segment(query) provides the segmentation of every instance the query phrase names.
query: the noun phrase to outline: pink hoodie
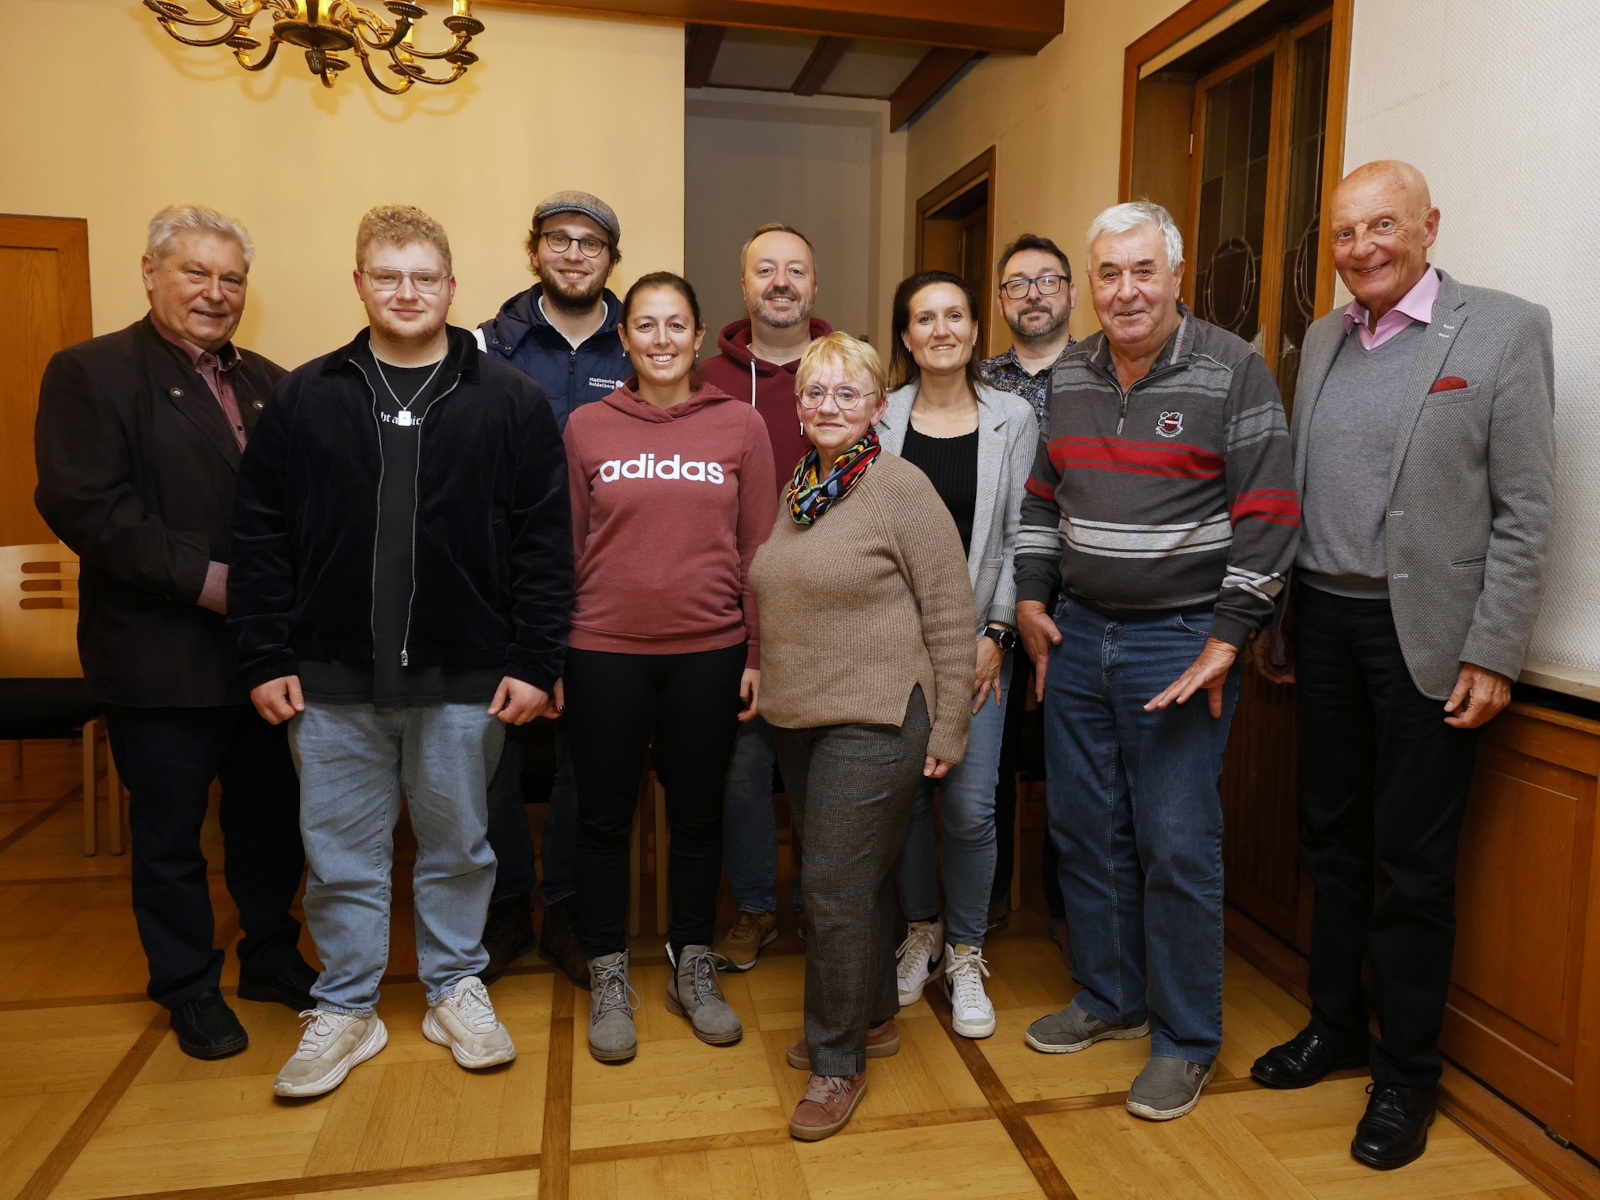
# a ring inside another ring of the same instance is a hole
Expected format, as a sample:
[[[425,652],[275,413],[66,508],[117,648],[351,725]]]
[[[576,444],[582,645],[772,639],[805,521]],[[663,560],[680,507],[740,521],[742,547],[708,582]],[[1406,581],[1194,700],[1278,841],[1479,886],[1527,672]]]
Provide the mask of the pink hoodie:
[[[769,436],[758,411],[703,382],[688,400],[665,411],[637,396],[631,381],[598,402],[574,410],[565,431],[577,574],[569,644],[580,649],[639,654],[675,654],[726,648],[747,640],[749,667],[759,667],[758,619],[748,580],[749,563],[774,526],[776,482]]]

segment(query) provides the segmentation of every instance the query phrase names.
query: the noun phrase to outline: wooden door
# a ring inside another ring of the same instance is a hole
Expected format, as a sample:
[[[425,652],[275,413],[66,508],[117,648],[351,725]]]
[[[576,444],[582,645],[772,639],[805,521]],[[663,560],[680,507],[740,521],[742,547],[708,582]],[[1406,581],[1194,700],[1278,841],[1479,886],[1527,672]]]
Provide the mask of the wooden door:
[[[36,484],[33,435],[40,380],[49,358],[58,350],[92,336],[87,225],[82,219],[0,215],[0,546],[52,542],[56,539],[39,515],[32,500]]]
[[[992,283],[993,270],[994,152],[992,147],[918,199],[917,210],[915,271],[944,270],[960,276],[971,286],[979,304],[978,317],[983,326],[977,353],[985,356],[995,343],[995,326],[999,316],[996,291]]]

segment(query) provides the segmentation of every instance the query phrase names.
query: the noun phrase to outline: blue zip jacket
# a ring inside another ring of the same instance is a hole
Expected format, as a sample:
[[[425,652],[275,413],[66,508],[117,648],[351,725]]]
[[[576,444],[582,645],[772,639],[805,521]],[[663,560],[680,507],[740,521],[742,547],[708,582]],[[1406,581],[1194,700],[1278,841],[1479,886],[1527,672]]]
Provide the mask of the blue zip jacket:
[[[634,372],[617,332],[621,309],[620,299],[607,288],[603,296],[606,313],[603,325],[575,349],[548,321],[539,305],[543,285],[538,285],[507,300],[496,316],[478,327],[484,352],[511,364],[536,381],[545,392],[559,428],[563,430],[570,413],[583,404],[602,399],[622,385]]]

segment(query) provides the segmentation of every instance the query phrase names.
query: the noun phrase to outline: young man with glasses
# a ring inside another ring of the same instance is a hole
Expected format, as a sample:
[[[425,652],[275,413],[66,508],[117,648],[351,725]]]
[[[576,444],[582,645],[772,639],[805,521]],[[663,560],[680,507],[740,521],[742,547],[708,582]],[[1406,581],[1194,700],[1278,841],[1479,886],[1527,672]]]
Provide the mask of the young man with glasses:
[[[286,723],[301,782],[301,825],[310,867],[303,908],[324,965],[301,1043],[274,1082],[278,1096],[327,1093],[388,1041],[375,1007],[388,956],[393,836],[403,789],[417,846],[413,883],[419,976],[429,1002],[422,1033],[470,1069],[504,1063],[516,1054],[480,979],[488,960],[480,939],[497,866],[486,839],[486,787],[499,759],[506,726],[526,723],[545,712],[562,669],[572,593],[572,550],[564,450],[544,396],[528,378],[478,351],[469,332],[445,324],[455,287],[446,232],[417,208],[391,207],[369,211],[358,230],[356,286],[370,323],[350,344],[293,372],[280,383],[243,460],[234,513],[235,556],[229,580],[229,612],[254,706],[269,723]]]
[[[1051,369],[1074,342],[1068,326],[1077,295],[1068,257],[1051,239],[1026,232],[1004,249],[998,263],[1000,306],[1015,341],[1008,350],[983,361],[979,371],[985,383],[1028,400],[1044,428]],[[998,932],[1008,924],[1015,852],[1015,782],[1027,694],[1032,686],[1032,664],[1026,655],[1017,655],[1012,689],[1008,693],[996,798],[997,861],[990,902],[990,932]],[[1046,837],[1042,863],[1050,936],[1070,964],[1063,903],[1057,878],[1058,859],[1053,844]]]
[[[481,348],[531,377],[544,390],[561,430],[574,409],[610,394],[633,373],[617,333],[621,301],[605,285],[620,260],[620,222],[609,204],[582,191],[560,191],[542,200],[535,209],[526,244],[530,267],[539,283],[507,300],[496,315],[475,331]],[[534,854],[522,790],[523,748],[518,735],[512,734],[490,788],[490,844],[499,863],[484,939],[490,960],[483,977],[490,982],[535,945],[531,906],[535,883]],[[588,988],[587,960],[577,937],[574,908],[576,789],[564,734],[556,733],[556,772],[544,834],[541,898],[545,916],[538,940],[541,956],[564,970],[577,986]]]

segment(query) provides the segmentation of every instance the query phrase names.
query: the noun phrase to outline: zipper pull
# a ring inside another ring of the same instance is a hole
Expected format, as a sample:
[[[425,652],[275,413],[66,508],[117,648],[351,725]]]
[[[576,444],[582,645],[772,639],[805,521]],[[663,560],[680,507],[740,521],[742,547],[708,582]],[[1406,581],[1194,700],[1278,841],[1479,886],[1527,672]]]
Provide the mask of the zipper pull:
[[[402,649],[400,657],[401,665],[404,667],[409,665],[408,656],[408,652],[404,649]]]

